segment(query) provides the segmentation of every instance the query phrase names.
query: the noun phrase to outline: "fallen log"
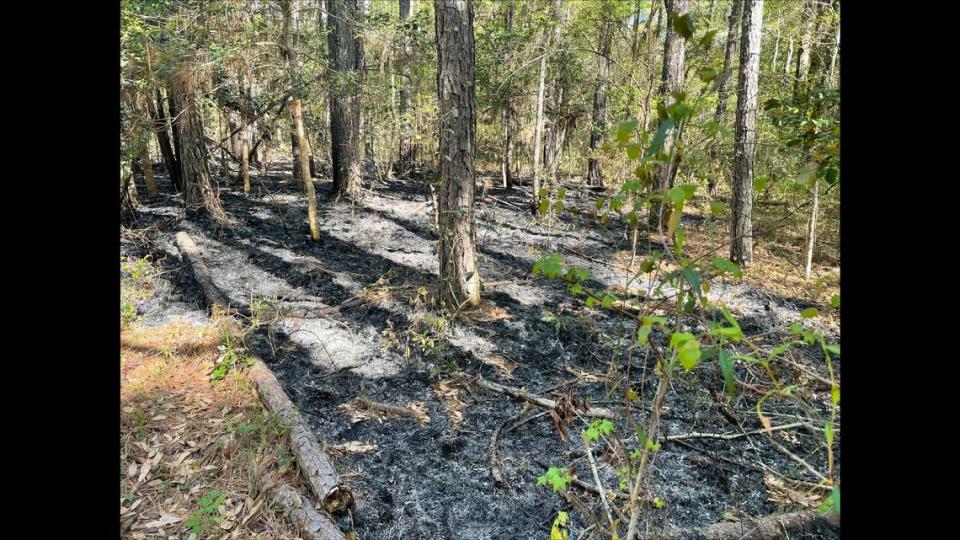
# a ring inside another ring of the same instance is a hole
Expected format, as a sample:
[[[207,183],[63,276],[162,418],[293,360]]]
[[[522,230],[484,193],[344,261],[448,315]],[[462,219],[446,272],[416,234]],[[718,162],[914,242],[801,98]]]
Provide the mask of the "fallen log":
[[[277,416],[290,430],[290,443],[295,457],[311,489],[327,511],[333,513],[343,511],[351,505],[353,498],[348,488],[342,484],[337,473],[316,438],[282,388],[273,373],[261,360],[253,358],[254,365],[248,372],[248,377],[255,387],[257,394],[268,410]]]
[[[696,528],[674,529],[656,537],[661,540],[775,540],[783,537],[785,533],[795,532],[809,528],[836,527],[836,523],[825,515],[815,511],[774,514],[764,517],[736,522],[717,523],[706,527]]]
[[[281,484],[270,492],[271,498],[280,506],[290,519],[299,529],[303,538],[310,540],[347,540],[347,536],[339,528],[328,516],[315,510],[308,499],[286,484]]]
[[[176,234],[175,238],[177,246],[184,260],[189,263],[192,269],[194,277],[200,286],[204,295],[211,306],[215,305],[221,308],[230,308],[230,301],[214,284],[210,271],[204,262],[196,245],[186,232],[181,231]]]
[[[551,409],[555,408],[557,404],[556,401],[538,396],[516,388],[506,386],[479,378],[473,382],[480,387],[498,393],[508,395],[515,398],[525,400],[539,406]],[[584,414],[586,416],[610,419],[615,419],[615,415],[610,409],[594,407],[590,407]]]

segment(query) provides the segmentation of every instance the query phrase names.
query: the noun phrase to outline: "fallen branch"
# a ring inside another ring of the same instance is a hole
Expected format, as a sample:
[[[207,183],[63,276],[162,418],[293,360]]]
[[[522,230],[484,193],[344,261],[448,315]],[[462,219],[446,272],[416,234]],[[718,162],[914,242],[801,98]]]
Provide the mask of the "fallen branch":
[[[338,475],[316,438],[282,388],[273,373],[261,360],[253,358],[254,365],[248,372],[248,377],[254,385],[257,394],[268,410],[277,416],[290,430],[290,444],[300,468],[312,490],[327,511],[334,513],[345,510],[352,502],[353,497],[348,488],[341,483]]]
[[[498,393],[508,395],[515,398],[524,400],[539,406],[551,409],[555,408],[557,404],[556,401],[538,396],[516,388],[506,386],[479,378],[473,382],[480,387]],[[612,420],[616,418],[611,410],[604,408],[591,407],[583,414],[586,416],[603,418]]]
[[[830,518],[816,511],[794,513],[774,514],[759,518],[739,522],[717,523],[706,527],[698,528],[673,529],[657,537],[661,540],[679,540],[695,538],[706,540],[775,540],[783,537],[785,533],[799,529],[814,528],[835,525]]]
[[[662,437],[663,440],[670,441],[674,441],[699,438],[709,439],[732,440],[752,435],[757,435],[767,433],[767,428],[761,428],[753,431],[730,434],[704,433],[693,432],[685,434],[673,435]],[[796,422],[794,423],[771,427],[769,432],[804,427],[808,424],[804,422]]]
[[[286,484],[281,484],[270,492],[272,498],[298,527],[303,538],[310,540],[347,540],[347,537],[329,517],[322,513],[315,510],[308,499]]]
[[[414,420],[420,423],[429,423],[429,417],[422,413],[407,407],[399,406],[373,401],[364,397],[356,397],[356,402],[365,408],[375,411],[397,416],[406,417]]]
[[[367,300],[361,297],[351,297],[340,304],[336,306],[313,307],[309,307],[310,302],[284,302],[282,305],[284,309],[284,314],[290,316],[303,318],[309,316],[319,318],[334,315],[346,309],[357,307],[364,304]]]
[[[231,307],[228,297],[217,288],[212,279],[210,271],[203,260],[197,246],[186,232],[181,231],[176,234],[175,238],[177,246],[182,256],[190,265],[192,269],[194,277],[200,286],[204,295],[211,306],[215,305],[222,308],[227,308]]]
[[[498,453],[499,438],[505,427],[522,418],[528,410],[526,405],[520,413],[508,419],[496,428],[492,436],[488,448],[488,453],[491,469],[491,476],[493,477],[495,485],[502,486],[506,483],[503,477],[502,468],[499,460]]]

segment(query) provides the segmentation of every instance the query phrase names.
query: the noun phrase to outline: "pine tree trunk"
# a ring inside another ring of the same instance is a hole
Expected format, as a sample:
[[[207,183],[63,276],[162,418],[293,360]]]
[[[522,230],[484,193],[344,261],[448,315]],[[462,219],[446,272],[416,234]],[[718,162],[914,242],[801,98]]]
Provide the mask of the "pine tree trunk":
[[[732,62],[737,46],[737,40],[741,19],[742,0],[733,0],[728,20],[728,29],[725,48],[723,68],[721,73],[717,91],[718,99],[714,119],[717,124],[723,125],[725,118],[726,104],[728,96],[728,85],[732,70]],[[718,145],[714,144],[710,150],[711,161],[718,163],[721,158],[721,153]],[[708,183],[708,193],[712,198],[715,194],[717,183],[716,177],[711,177]]]
[[[763,0],[744,0],[743,23],[741,46],[734,162],[731,240],[730,258],[736,263],[747,266],[753,261],[752,213],[754,169],[754,161],[756,149],[756,121],[761,42]]]
[[[402,46],[401,73],[401,86],[399,94],[399,114],[401,118],[401,132],[399,150],[399,168],[403,174],[410,169],[410,163],[412,144],[410,114],[411,102],[409,89],[412,83],[409,65],[412,58],[412,49],[408,39],[405,35]],[[408,21],[412,16],[414,9],[414,0],[399,0],[399,13],[401,21]]]
[[[291,127],[291,139],[294,144],[294,176],[300,178],[308,204],[308,223],[312,240],[319,240],[319,235],[316,220],[316,199],[314,187],[310,172],[309,147],[306,141],[303,120],[302,105],[300,96],[297,57],[297,53],[290,30],[293,19],[293,11],[290,0],[281,0],[280,4],[283,12],[282,43],[288,78],[289,87],[293,96],[289,102],[289,108]]]
[[[479,292],[480,278],[476,261],[474,210],[475,173],[474,162],[476,132],[475,119],[475,99],[473,9],[472,0],[434,0],[437,43],[438,69],[440,179],[438,199],[440,298],[446,309],[455,310],[479,304]]]
[[[813,0],[806,0],[804,8],[804,27],[797,58],[794,78],[793,97],[794,102],[798,99],[801,85],[806,82],[811,62],[811,51],[813,43],[813,35],[815,14],[816,12],[813,5]]]
[[[191,68],[187,66],[180,69],[172,76],[171,109],[176,112],[174,124],[175,141],[179,141],[178,153],[184,187],[182,194],[188,208],[202,207],[217,221],[222,224],[227,223],[227,218],[221,206],[212,182],[208,164],[209,154],[201,120],[201,113],[196,97],[197,79]]]
[[[656,37],[660,35],[663,12],[662,6],[658,5],[657,10],[657,24],[655,33],[647,32],[647,54],[648,56],[647,63],[650,68],[648,86],[644,100],[643,115],[643,130],[648,131],[651,114],[651,99],[655,78],[655,74],[653,67],[656,54]]]
[[[502,183],[503,187],[508,189],[513,187],[512,154],[513,127],[515,123],[513,120],[513,104],[507,101],[502,112],[502,122],[504,134],[503,143],[501,153],[501,169]],[[512,2],[507,5],[505,12],[505,24],[508,33],[513,33],[513,25],[514,5]]]
[[[590,138],[590,156],[588,164],[587,184],[591,186],[604,186],[604,179],[598,153],[606,131],[606,88],[609,75],[610,54],[615,21],[611,20],[611,11],[614,6],[609,1],[605,0],[602,6],[604,17],[602,24],[598,54],[598,78],[595,84],[593,104],[592,127]]]
[[[669,103],[671,92],[682,89],[684,80],[685,48],[685,39],[673,29],[672,24],[667,24],[667,30],[665,40],[660,92],[661,99],[666,107]],[[659,165],[655,168],[653,189],[657,192],[664,194],[671,187],[676,174],[676,166]],[[689,0],[664,0],[666,9],[665,20],[669,20],[672,13],[681,16],[689,11]],[[648,225],[655,230],[663,217],[663,205],[659,203],[653,203],[648,218]],[[672,133],[669,130],[663,144],[663,152],[667,155],[671,155],[676,142]]]
[[[329,93],[331,134],[331,154],[333,181],[337,191],[337,198],[358,199],[361,193],[362,179],[359,151],[360,147],[360,111],[359,94],[362,59],[362,51],[359,39],[354,36],[354,24],[358,15],[356,0],[328,0],[328,23],[331,28],[328,38],[331,74],[331,85]]]
[[[819,202],[819,177],[816,178],[812,191],[812,206],[811,215],[808,226],[805,271],[805,279],[809,279],[812,271],[812,263],[814,251]]]
[[[543,117],[548,49],[550,34],[549,29],[545,29],[542,37],[540,50],[541,54],[538,81],[538,86],[534,132],[534,137],[531,148],[531,152],[533,159],[533,192],[531,208],[534,215],[539,215],[541,180],[540,175],[542,151]]]
[[[164,101],[161,93],[158,88],[156,91],[156,103],[150,107],[154,122],[154,129],[161,154],[175,192],[179,193],[182,189],[182,181],[180,175],[180,166],[171,143],[170,132],[170,120],[165,111],[164,106]]]

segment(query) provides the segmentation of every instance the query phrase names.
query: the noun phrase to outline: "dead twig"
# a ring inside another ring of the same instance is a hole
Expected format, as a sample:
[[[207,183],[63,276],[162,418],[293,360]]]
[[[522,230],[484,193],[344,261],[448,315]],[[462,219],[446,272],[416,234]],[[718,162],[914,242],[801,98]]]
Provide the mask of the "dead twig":
[[[473,382],[480,387],[498,393],[508,395],[512,397],[530,402],[536,405],[550,409],[556,408],[558,402],[533,394],[531,394],[523,390],[498,384],[477,377]],[[611,420],[615,419],[614,413],[609,409],[603,408],[591,407],[583,413],[587,416],[609,419]]]

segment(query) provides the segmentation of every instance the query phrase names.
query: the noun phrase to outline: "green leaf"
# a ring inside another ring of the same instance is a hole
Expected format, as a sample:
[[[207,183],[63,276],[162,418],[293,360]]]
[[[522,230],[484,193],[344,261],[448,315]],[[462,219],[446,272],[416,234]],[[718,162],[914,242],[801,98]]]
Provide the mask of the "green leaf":
[[[700,276],[690,267],[688,266],[683,268],[683,275],[685,279],[689,282],[693,291],[698,298],[702,295],[701,283]]]
[[[637,331],[637,343],[642,345],[649,344],[649,335],[653,327],[649,325],[644,325]]]
[[[559,213],[563,212],[565,206],[562,200],[556,200],[553,204],[553,208],[554,212]]]
[[[640,155],[643,146],[637,143],[626,145],[626,149],[627,155],[629,159],[637,159]]]
[[[801,312],[801,317],[806,318],[813,318],[819,315],[818,309],[811,307],[806,309]]]
[[[836,309],[840,309],[840,298],[839,294],[832,294],[830,302],[832,307]]]
[[[639,124],[638,120],[632,119],[631,120],[623,121],[618,124],[616,130],[616,138],[621,145],[625,145],[630,139],[636,130]]]
[[[604,197],[598,197],[595,202],[595,206],[597,211],[599,211],[606,202],[606,198]]]
[[[550,253],[536,262],[533,267],[533,272],[534,276],[542,274],[546,277],[550,278],[554,278],[558,276],[562,273],[562,268],[561,255],[557,253]]]
[[[722,273],[728,273],[732,275],[737,279],[742,278],[742,271],[739,266],[725,258],[717,256],[712,261],[712,266]]]
[[[690,340],[694,339],[693,334],[686,332],[676,332],[671,335],[670,343],[670,347],[675,347],[684,343]]]
[[[725,204],[720,201],[714,201],[710,203],[710,207],[712,215],[717,216],[721,215],[725,209]]]
[[[718,361],[721,371],[725,381],[725,390],[728,395],[732,397],[735,393],[735,379],[732,359],[727,351],[721,349],[719,352]]]
[[[697,74],[701,81],[708,83],[712,81],[717,77],[717,71],[711,68],[701,68]]]
[[[647,258],[642,261],[640,266],[641,272],[648,273],[654,270],[655,264],[652,259]]]
[[[674,123],[671,118],[664,118],[661,122],[659,127],[649,147],[644,155],[644,160],[648,159],[659,151],[662,147],[666,137],[667,131],[673,128]]]
[[[825,438],[828,445],[832,445],[834,441],[834,430],[832,422],[828,421],[825,425]]]
[[[566,469],[557,467],[550,467],[545,474],[537,478],[537,485],[545,485],[549,483],[554,492],[559,493],[564,491],[572,478],[570,474]]]
[[[579,283],[573,283],[569,288],[569,292],[574,295],[579,295],[583,293],[583,288],[581,284]]]
[[[549,208],[550,204],[550,200],[548,199],[544,199],[540,201],[539,208],[539,214],[542,216],[546,214]]]
[[[835,405],[839,403],[840,399],[840,388],[836,386],[833,386],[831,391],[831,395],[832,403]]]
[[[678,15],[674,13],[670,13],[671,24],[674,30],[683,37],[688,40],[693,37],[694,31],[694,27],[691,15],[688,13],[682,15]]]
[[[616,299],[615,297],[609,294],[607,294],[603,297],[602,302],[602,307],[606,309],[610,308]]]
[[[678,350],[678,355],[681,365],[688,371],[692,370],[697,364],[701,356],[701,351],[699,342],[696,338],[685,341],[683,344],[681,344]]]
[[[840,346],[837,344],[831,344],[833,345],[829,345],[825,346],[825,349],[831,353],[838,356],[840,355]]]
[[[586,306],[589,308],[593,308],[593,307],[597,301],[595,297],[591,296],[589,296],[586,301]]]
[[[699,43],[701,47],[706,47],[710,45],[713,41],[719,29],[714,29],[709,31],[708,31],[700,38]]]
[[[679,186],[669,189],[667,192],[667,198],[673,205],[682,204],[688,197],[686,190]]]

